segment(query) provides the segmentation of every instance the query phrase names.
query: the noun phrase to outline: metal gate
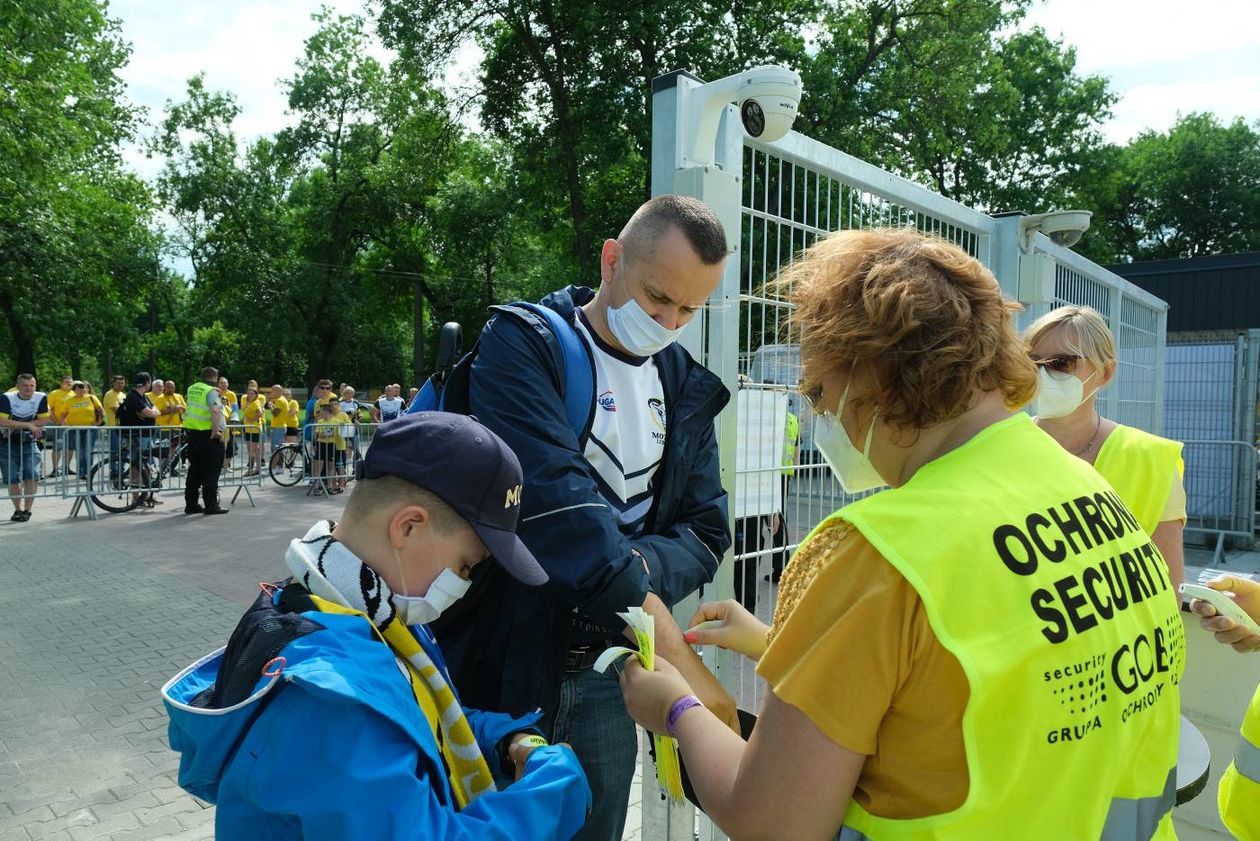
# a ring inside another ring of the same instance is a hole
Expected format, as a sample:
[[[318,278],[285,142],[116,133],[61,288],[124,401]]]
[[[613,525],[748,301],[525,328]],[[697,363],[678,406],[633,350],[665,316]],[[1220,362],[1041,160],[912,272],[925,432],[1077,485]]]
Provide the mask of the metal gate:
[[[1185,482],[1187,494],[1187,531],[1211,535],[1225,535],[1249,544],[1255,531],[1258,374],[1260,370],[1260,330],[1238,331],[1234,330],[1179,334],[1169,337],[1166,351],[1165,430],[1168,436],[1185,442]]]
[[[792,131],[776,143],[764,144],[745,137],[736,108],[728,105],[719,124],[711,163],[700,165],[688,159],[697,139],[683,136],[690,93],[703,82],[681,71],[654,82],[652,192],[692,195],[705,201],[724,223],[732,250],[722,282],[702,314],[684,335],[684,344],[737,395],[717,421],[723,483],[731,496],[736,551],[721,564],[715,581],[699,594],[705,600],[732,598],[739,572],[741,589],[755,588],[757,615],[770,622],[776,590],[772,580],[774,561],[786,558],[816,523],[849,501],[813,447],[813,419],[795,387],[800,371],[799,338],[790,328],[789,305],[764,289],[778,270],[820,237],[837,230],[890,226],[914,227],[954,242],[994,271],[1006,293],[1027,305],[1022,324],[1060,303],[1091,304],[1107,317],[1119,341],[1121,362],[1117,380],[1104,399],[1109,417],[1157,433],[1161,425],[1165,303],[1038,233],[1026,252],[1019,247],[1019,218],[994,218]],[[653,770],[644,767],[642,801],[643,839],[724,838],[718,829],[689,807],[666,804],[657,793]],[[750,662],[717,650],[704,652],[705,660],[746,710],[758,711],[763,689]],[[783,432],[772,427],[787,409],[800,418],[799,462],[788,470],[769,453],[783,452]],[[697,599],[693,598],[675,609],[680,624],[690,619]],[[767,434],[779,436],[768,447],[762,438]]]

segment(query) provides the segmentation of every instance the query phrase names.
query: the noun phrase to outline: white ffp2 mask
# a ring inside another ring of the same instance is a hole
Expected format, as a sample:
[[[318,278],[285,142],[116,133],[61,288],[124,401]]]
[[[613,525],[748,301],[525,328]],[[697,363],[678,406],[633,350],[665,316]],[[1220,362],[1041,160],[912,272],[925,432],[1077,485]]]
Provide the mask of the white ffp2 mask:
[[[422,625],[435,621],[442,613],[466,594],[472,582],[462,578],[447,567],[434,580],[423,596],[406,596],[396,593],[392,593],[392,601],[400,619],[407,625]]]
[[[1084,383],[1072,373],[1055,373],[1043,366],[1038,369],[1038,390],[1032,404],[1034,413],[1038,418],[1051,419],[1065,417],[1075,411],[1087,398],[1084,392]],[[1093,373],[1087,380],[1093,378]]]
[[[816,417],[815,444],[846,493],[855,494],[887,484],[875,469],[869,458],[877,413],[871,417],[863,448],[860,452],[852,442],[839,419],[845,405],[849,388],[847,384],[835,414],[826,414]]]
[[[667,347],[679,338],[684,328],[680,327],[673,330],[665,328],[648,315],[632,296],[626,303],[619,307],[608,309],[606,315],[608,326],[616,339],[627,351],[637,356],[651,356]]]

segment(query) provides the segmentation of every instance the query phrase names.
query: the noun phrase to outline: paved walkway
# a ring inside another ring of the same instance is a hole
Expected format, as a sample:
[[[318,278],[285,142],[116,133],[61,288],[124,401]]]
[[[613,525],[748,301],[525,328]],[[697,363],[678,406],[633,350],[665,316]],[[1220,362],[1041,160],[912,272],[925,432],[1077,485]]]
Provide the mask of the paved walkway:
[[[159,688],[179,669],[226,641],[241,612],[257,593],[256,582],[283,578],[282,553],[292,535],[320,516],[335,516],[340,502],[305,498],[300,488],[255,491],[258,507],[252,509],[243,494],[228,517],[182,516],[182,499],[172,495],[154,511],[67,520],[68,504],[41,500],[28,524],[0,524],[0,841],[44,839],[213,839],[213,809],[182,792],[176,785],[177,759],[166,741],[167,720],[159,699]]]

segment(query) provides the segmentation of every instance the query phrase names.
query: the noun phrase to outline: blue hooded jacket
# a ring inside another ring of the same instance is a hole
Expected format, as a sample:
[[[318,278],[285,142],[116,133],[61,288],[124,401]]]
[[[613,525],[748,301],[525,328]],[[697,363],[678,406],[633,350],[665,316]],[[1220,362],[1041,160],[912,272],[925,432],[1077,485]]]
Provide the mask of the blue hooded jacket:
[[[259,676],[248,698],[224,708],[206,708],[204,698],[216,681],[226,651],[222,648],[186,668],[163,686],[162,697],[170,718],[169,737],[172,748],[180,753],[179,785],[192,794],[217,804],[216,837],[220,839],[307,839],[311,841],[347,841],[351,839],[468,839],[512,841],[571,838],[584,823],[591,801],[590,789],[574,754],[565,747],[543,747],[532,752],[520,780],[501,790],[483,794],[459,812],[433,734],[419,708],[400,663],[362,617],[311,611],[297,615],[306,622],[269,664],[274,676]],[[497,769],[500,741],[509,734],[531,729],[537,714],[521,718],[464,709],[490,769]],[[446,673],[440,650],[425,627],[412,628],[428,655]],[[265,609],[262,597],[253,610]]]

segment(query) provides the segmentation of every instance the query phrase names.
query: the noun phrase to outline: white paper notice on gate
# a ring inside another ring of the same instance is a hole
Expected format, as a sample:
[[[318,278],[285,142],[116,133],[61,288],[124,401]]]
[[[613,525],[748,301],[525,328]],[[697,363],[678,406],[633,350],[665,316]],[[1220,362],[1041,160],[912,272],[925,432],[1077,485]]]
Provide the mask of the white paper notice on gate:
[[[739,390],[736,395],[737,420],[735,518],[742,518],[781,512],[781,476],[785,446],[788,394],[783,390],[754,387]]]

